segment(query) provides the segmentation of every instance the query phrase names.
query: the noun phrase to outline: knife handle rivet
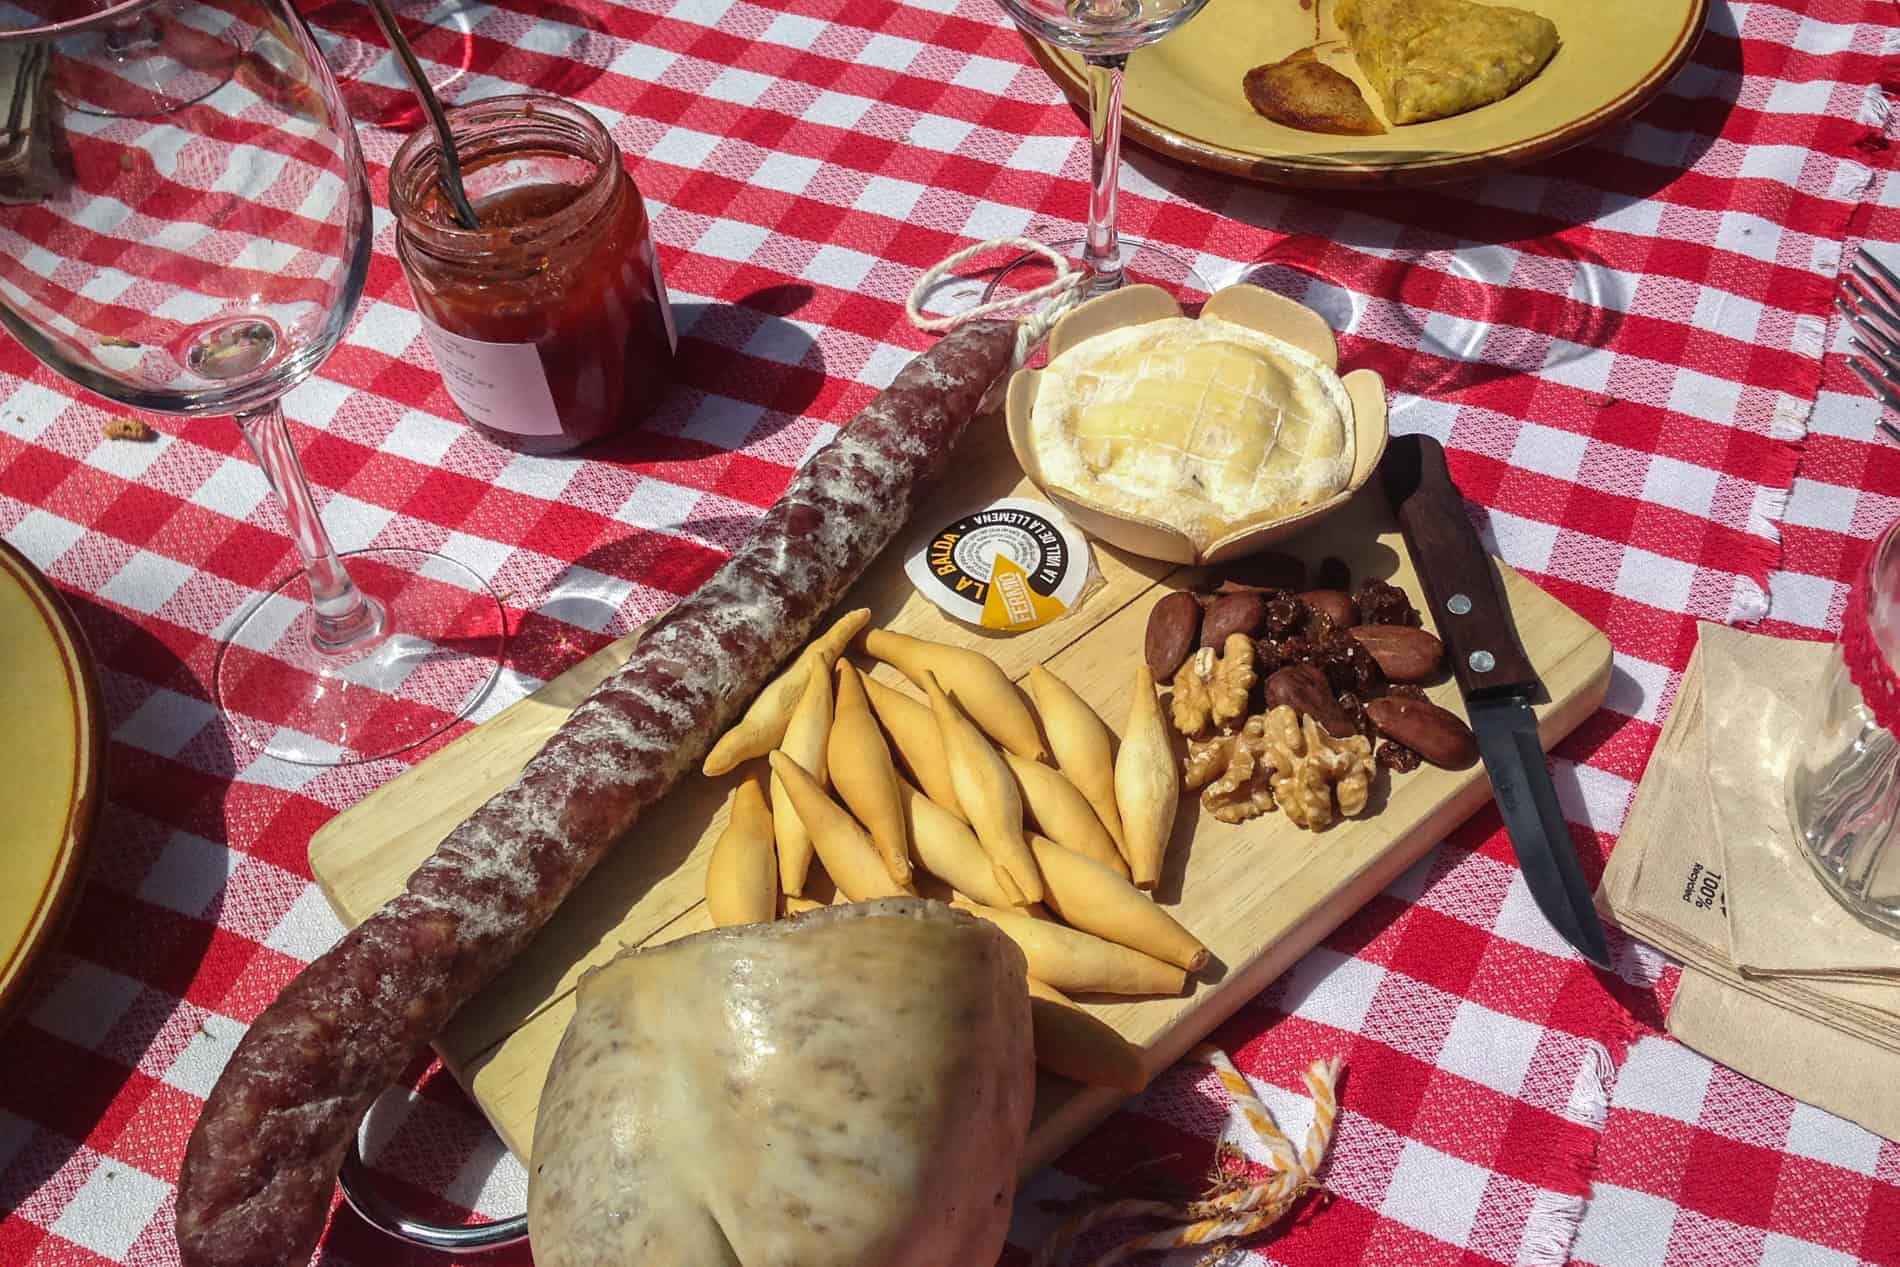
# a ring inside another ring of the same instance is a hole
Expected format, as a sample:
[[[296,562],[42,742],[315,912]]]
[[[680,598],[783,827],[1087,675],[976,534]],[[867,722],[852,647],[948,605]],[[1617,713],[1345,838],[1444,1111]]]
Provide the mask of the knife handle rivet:
[[[1446,602],[1447,610],[1452,614],[1461,616],[1469,613],[1472,609],[1472,603],[1469,597],[1462,593],[1454,593]]]
[[[1470,668],[1476,673],[1488,673],[1495,667],[1495,657],[1488,650],[1477,650],[1470,654],[1467,661]]]

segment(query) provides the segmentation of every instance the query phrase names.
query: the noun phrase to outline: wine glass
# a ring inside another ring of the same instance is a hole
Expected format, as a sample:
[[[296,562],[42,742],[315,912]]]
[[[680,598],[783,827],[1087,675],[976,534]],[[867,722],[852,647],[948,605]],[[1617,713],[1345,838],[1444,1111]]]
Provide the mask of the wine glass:
[[[407,132],[421,126],[426,117],[378,27],[372,7],[362,0],[328,0],[306,10],[307,19],[342,90],[351,115],[366,124]],[[473,76],[475,47],[472,0],[396,0],[391,6],[438,99],[448,106],[458,99]]]
[[[233,75],[237,51],[213,32],[200,31],[180,19],[180,6],[170,0],[8,0],[0,31],[20,41],[44,45],[51,55],[49,73],[54,95],[68,108],[114,118],[156,115],[207,96]],[[109,72],[104,80],[93,82],[101,71]]]
[[[445,106],[521,88],[574,99],[599,77],[612,54],[604,23],[594,12],[598,0],[538,0],[527,13],[479,0],[391,0],[390,8],[429,79],[432,90]],[[302,9],[340,86],[350,113],[360,122],[395,131],[412,131],[427,119],[365,0],[312,0]],[[534,39],[522,38],[532,27]]]
[[[290,0],[162,0],[170,19],[229,49],[234,74],[211,93],[139,119],[89,107],[113,102],[119,64],[102,43],[70,43],[74,30],[137,15],[142,6],[121,6],[51,28],[14,7],[0,28],[0,51],[15,71],[15,98],[36,104],[9,117],[0,152],[27,157],[0,167],[0,324],[51,369],[121,406],[183,416],[231,414],[278,499],[304,567],[244,613],[218,651],[215,695],[229,723],[252,747],[306,765],[344,764],[397,752],[442,731],[474,706],[497,676],[506,623],[498,601],[475,572],[430,551],[378,547],[339,555],[323,527],[278,400],[315,370],[338,342],[364,284],[372,233],[367,179],[353,129],[331,76]],[[60,85],[77,103],[54,97],[45,59],[21,55],[51,39],[97,57]]]
[[[1085,236],[1048,243],[1066,254],[1079,253],[1079,264],[1088,276],[1085,297],[1118,288],[1131,273],[1137,280],[1163,283],[1171,289],[1209,290],[1184,257],[1153,244],[1122,237],[1117,230],[1117,198],[1120,157],[1122,79],[1129,54],[1166,36],[1200,12],[1207,0],[998,0],[1005,11],[1026,31],[1047,43],[1077,51],[1083,58],[1089,94],[1090,183]],[[999,275],[989,288],[992,294],[1003,278]]]

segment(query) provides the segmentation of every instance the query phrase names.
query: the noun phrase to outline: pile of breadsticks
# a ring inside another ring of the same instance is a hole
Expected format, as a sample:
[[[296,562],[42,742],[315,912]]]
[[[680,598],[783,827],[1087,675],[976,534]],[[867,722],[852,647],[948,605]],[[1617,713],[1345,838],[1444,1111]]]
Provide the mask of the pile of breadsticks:
[[[1120,744],[1091,705],[1041,665],[1027,676],[1029,698],[983,653],[868,627],[868,610],[848,612],[803,650],[707,755],[703,773],[718,777],[762,756],[770,768],[737,784],[707,869],[709,915],[718,926],[767,921],[821,905],[806,895],[815,856],[843,901],[913,894],[941,897],[992,922],[1020,946],[1027,958],[1039,1062],[1072,1078],[1136,1090],[1144,1081],[1139,1052],[1064,994],[1179,994],[1209,951],[1144,892],[1159,880],[1180,794],[1176,757],[1151,675],[1142,665]],[[856,640],[868,656],[894,667],[922,692],[922,699],[861,674],[843,652]]]

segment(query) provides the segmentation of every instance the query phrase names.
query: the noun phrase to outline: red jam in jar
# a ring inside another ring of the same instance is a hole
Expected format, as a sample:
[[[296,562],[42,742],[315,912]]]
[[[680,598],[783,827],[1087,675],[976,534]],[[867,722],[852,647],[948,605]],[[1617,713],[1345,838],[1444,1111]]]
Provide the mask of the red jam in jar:
[[[447,391],[471,426],[498,445],[530,453],[559,453],[640,424],[670,382],[677,339],[645,208],[611,138],[589,113],[555,97],[520,95],[486,99],[448,111],[463,167],[464,186],[480,226],[461,228],[438,181],[439,151],[432,131],[419,132],[404,142],[391,168],[390,200],[397,224],[396,249]]]

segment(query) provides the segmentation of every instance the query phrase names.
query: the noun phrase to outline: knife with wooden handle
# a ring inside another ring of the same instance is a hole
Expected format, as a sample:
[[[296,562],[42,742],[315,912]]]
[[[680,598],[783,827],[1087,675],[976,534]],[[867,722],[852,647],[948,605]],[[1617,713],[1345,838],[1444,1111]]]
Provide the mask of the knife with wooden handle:
[[[1483,762],[1532,898],[1558,933],[1592,963],[1607,970],[1611,966],[1606,940],[1547,769],[1532,705],[1544,689],[1520,642],[1496,570],[1468,517],[1464,499],[1451,478],[1442,446],[1429,436],[1409,435],[1391,439],[1381,467],[1383,480],[1462,695]]]

